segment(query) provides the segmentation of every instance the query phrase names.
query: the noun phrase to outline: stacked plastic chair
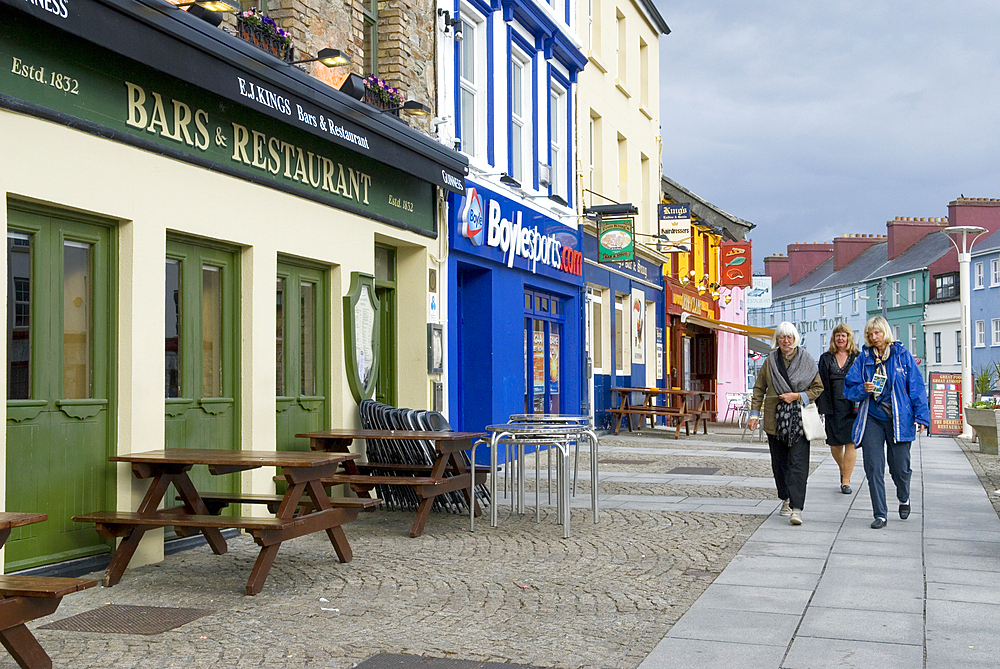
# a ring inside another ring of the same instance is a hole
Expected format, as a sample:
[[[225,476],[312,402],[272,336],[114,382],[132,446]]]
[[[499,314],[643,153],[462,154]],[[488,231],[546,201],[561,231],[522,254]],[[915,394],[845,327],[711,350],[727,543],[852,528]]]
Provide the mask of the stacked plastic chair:
[[[431,431],[451,431],[451,427],[441,412],[396,408],[371,399],[365,399],[360,403],[359,410],[363,428],[377,430]],[[431,441],[419,440],[369,439],[367,443],[366,456],[369,463],[381,463],[412,466],[414,476],[428,473],[436,458],[435,446]],[[383,509],[415,511],[420,502],[414,489],[408,486],[377,484],[377,496],[383,500]],[[435,497],[432,509],[453,513],[466,513],[470,509],[463,491],[455,491]],[[487,505],[489,500],[489,488],[485,485],[478,485],[474,491],[481,505]],[[398,468],[391,471],[371,469],[372,474],[401,475]],[[472,465],[466,452],[461,452],[465,466],[471,469]]]

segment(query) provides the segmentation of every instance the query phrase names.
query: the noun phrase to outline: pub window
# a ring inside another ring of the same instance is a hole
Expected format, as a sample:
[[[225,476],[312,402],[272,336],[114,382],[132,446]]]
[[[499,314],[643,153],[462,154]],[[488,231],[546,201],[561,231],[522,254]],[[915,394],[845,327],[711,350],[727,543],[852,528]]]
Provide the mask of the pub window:
[[[378,74],[378,0],[363,0],[360,4],[363,21],[362,52],[363,61],[362,66],[367,73]]]

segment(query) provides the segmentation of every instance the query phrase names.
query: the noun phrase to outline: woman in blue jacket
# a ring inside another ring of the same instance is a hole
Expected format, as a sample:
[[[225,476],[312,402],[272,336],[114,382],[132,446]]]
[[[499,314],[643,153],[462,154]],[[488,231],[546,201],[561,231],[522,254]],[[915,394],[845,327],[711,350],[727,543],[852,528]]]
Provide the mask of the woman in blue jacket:
[[[899,341],[893,342],[889,325],[885,318],[876,315],[866,323],[864,335],[865,345],[848,372],[844,384],[844,397],[859,403],[858,413],[854,423],[853,438],[857,448],[862,448],[864,468],[868,481],[874,517],[871,527],[878,530],[886,526],[887,513],[884,473],[887,460],[899,503],[899,517],[904,520],[910,515],[909,486],[911,474],[910,459],[910,445],[917,433],[929,424],[929,411],[926,390],[921,373],[913,356]]]

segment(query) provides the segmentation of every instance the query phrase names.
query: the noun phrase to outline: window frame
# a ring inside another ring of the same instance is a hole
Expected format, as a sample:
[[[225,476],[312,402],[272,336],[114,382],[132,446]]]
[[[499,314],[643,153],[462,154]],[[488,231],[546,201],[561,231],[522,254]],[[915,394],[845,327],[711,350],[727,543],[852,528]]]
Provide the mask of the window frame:
[[[991,321],[991,346],[995,347],[1000,346],[1000,318],[992,318]]]
[[[995,258],[990,260],[991,274],[991,287],[995,287],[1000,286],[1000,258]]]
[[[910,305],[917,304],[917,299],[916,278],[911,276],[908,280],[908,299]]]
[[[508,174],[523,185],[531,175],[531,159],[533,155],[532,144],[535,103],[533,92],[533,85],[535,70],[535,62],[526,42],[519,34],[512,32],[509,47],[510,70],[508,80],[508,102],[509,116],[507,142]],[[520,112],[515,112],[515,67],[519,67],[521,79],[519,91],[521,106]],[[515,152],[514,129],[516,125],[520,131],[520,161],[516,160]]]
[[[976,320],[974,324],[974,347],[979,348],[985,347],[985,320]]]
[[[473,158],[485,159],[487,155],[487,142],[485,121],[487,100],[487,80],[486,63],[487,59],[486,26],[486,19],[478,14],[467,10],[463,7],[459,14],[462,25],[463,36],[460,47],[456,48],[456,91],[457,121],[456,126],[462,152]],[[468,135],[465,99],[466,94],[471,95],[473,108],[470,116],[472,121],[471,151],[468,145],[470,139]],[[473,63],[472,67],[466,69],[466,54],[471,49]],[[472,80],[467,78],[466,73],[474,75]]]
[[[973,290],[984,289],[984,262],[978,262],[974,264],[973,279]]]

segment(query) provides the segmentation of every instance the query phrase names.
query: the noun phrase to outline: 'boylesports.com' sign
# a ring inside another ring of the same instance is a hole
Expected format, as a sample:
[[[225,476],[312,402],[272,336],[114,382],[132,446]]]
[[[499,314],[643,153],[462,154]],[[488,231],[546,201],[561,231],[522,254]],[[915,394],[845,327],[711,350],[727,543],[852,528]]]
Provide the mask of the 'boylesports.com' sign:
[[[529,209],[521,207],[512,201],[480,187],[469,184],[464,201],[460,207],[456,222],[457,234],[453,236],[453,246],[460,250],[496,260],[511,268],[525,269],[534,273],[547,273],[554,270],[553,275],[582,277],[583,254],[580,250],[579,231]]]

